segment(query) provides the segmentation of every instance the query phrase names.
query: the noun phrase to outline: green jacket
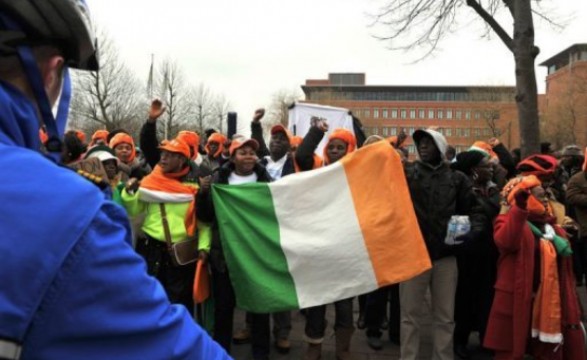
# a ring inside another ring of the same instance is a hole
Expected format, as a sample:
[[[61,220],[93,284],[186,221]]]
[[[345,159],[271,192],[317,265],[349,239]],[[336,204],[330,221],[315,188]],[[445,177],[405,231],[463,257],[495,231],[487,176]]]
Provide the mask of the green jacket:
[[[160,208],[158,203],[148,203],[140,200],[138,191],[131,196],[124,188],[121,193],[121,197],[123,205],[131,218],[140,214],[145,214],[145,218],[142,229],[146,234],[155,239],[164,242],[166,241],[165,236]],[[185,226],[185,219],[186,213],[189,207],[189,203],[164,203],[171,236],[171,241],[174,243],[182,241],[188,238],[187,232]],[[210,225],[201,221],[197,221],[198,241],[198,249],[201,250],[209,251],[211,242],[211,236]]]

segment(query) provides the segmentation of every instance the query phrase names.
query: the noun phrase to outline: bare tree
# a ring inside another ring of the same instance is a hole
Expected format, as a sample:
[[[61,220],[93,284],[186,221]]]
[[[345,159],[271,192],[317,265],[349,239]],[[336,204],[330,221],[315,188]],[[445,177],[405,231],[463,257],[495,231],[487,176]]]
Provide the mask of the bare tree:
[[[166,106],[164,121],[164,127],[159,130],[163,132],[163,138],[167,139],[175,137],[178,132],[189,128],[189,120],[192,116],[192,110],[191,106],[193,95],[191,90],[185,80],[184,74],[178,63],[167,58],[163,63],[159,69],[158,86],[159,90],[158,95]]]
[[[225,125],[228,113],[230,109],[231,105],[230,103],[223,94],[219,94],[213,97],[211,108],[211,117],[210,115],[211,123],[209,124],[214,124],[213,127],[217,129],[221,134],[226,130]]]
[[[457,29],[457,13],[467,5],[487,24],[487,36],[490,28],[499,37],[514,57],[517,95],[515,97],[518,111],[521,137],[521,150],[523,156],[540,152],[540,140],[535,63],[539,50],[534,44],[535,36],[533,13],[548,21],[547,17],[533,9],[532,0],[448,0],[444,1],[430,0],[386,0],[386,4],[375,17],[375,23],[381,24],[389,28],[389,33],[379,39],[391,41],[392,48],[408,50],[417,47],[424,47],[426,56],[434,52],[443,38]],[[514,23],[511,35],[499,24],[495,15],[502,9],[506,9]]]
[[[208,126],[212,125],[217,118],[214,118],[214,96],[209,88],[203,84],[199,84],[194,88],[191,104],[192,117],[194,118],[195,126],[198,133],[202,134],[206,128]]]
[[[276,92],[272,96],[272,100],[266,112],[266,119],[262,124],[273,125],[280,123],[287,127],[288,123],[289,108],[297,101],[303,98],[303,95],[297,87],[292,89],[282,89]]]
[[[111,131],[119,128],[123,128],[133,135],[138,135],[144,111],[146,107],[145,101],[139,95],[144,93],[141,85],[134,73],[122,62],[119,52],[113,41],[105,32],[101,32],[99,37],[100,41],[100,55],[101,69],[96,72],[73,72],[73,80],[74,92],[70,112],[71,126],[90,133],[98,129],[105,129]]]

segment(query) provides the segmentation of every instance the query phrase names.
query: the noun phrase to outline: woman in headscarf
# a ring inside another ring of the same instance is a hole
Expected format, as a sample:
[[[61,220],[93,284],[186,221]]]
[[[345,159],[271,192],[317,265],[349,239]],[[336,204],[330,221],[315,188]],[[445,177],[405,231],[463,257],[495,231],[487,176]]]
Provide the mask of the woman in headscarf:
[[[350,359],[350,344],[354,328],[353,323],[352,298],[338,301],[334,303],[335,309],[335,322],[334,326],[336,339],[335,351],[337,359]],[[326,305],[308,308],[306,314],[305,338],[308,343],[308,347],[304,356],[305,360],[321,359],[322,345],[325,335],[326,323],[325,319]],[[296,160],[301,170],[311,170],[314,166],[314,152],[329,127],[325,119],[313,119],[313,124],[303,141],[296,151]],[[345,129],[338,129],[332,132],[324,149],[324,165],[327,166],[336,162],[356,149],[356,140],[352,132]]]
[[[223,134],[215,132],[209,136],[205,146],[205,150],[207,154],[203,159],[202,165],[207,167],[212,171],[214,171],[221,167],[224,163],[228,161],[228,158],[225,158],[223,154],[225,151],[225,145],[228,140]]]
[[[121,180],[125,181],[129,178],[135,178],[140,180],[151,172],[150,166],[146,164],[141,164],[136,155],[136,150],[133,138],[127,133],[120,132],[113,137],[112,138],[109,143],[109,147],[114,151],[116,156],[120,161],[120,163],[126,166],[120,168],[125,169],[126,176]]]
[[[484,230],[482,236],[463,246],[457,254],[458,282],[455,303],[455,319],[454,346],[455,354],[462,358],[469,358],[470,354],[467,345],[470,333],[477,329],[482,343],[493,296],[493,286],[495,281],[498,252],[493,240],[493,220],[498,215],[500,207],[500,194],[496,184],[492,182],[493,174],[493,167],[489,159],[483,152],[470,150],[457,154],[455,163],[451,164],[451,169],[463,172],[471,180],[478,204],[482,209],[485,216]]]
[[[214,205],[210,192],[208,192],[201,208],[198,208],[198,213],[203,219],[212,222],[212,238],[211,247],[208,249],[213,278],[212,287],[215,301],[214,316],[215,321],[213,334],[215,339],[229,354],[231,349],[234,312],[236,301],[229,270],[227,266],[220,237],[219,225],[215,217]],[[215,171],[212,184],[237,185],[258,182],[268,182],[272,180],[266,169],[258,162],[257,152],[259,145],[257,141],[236,135],[233,139],[229,148],[230,160]],[[269,314],[248,313],[251,324],[251,336],[253,359],[267,359],[270,351],[270,339]]]
[[[494,227],[494,239],[499,251],[497,279],[495,286],[495,294],[484,342],[484,346],[495,351],[495,359],[523,359],[527,352],[537,359],[562,359],[585,360],[585,341],[582,328],[579,302],[575,289],[575,282],[572,270],[570,245],[566,239],[564,230],[556,224],[555,217],[540,180],[533,175],[511,179],[502,192],[503,206],[502,214],[497,217]]]

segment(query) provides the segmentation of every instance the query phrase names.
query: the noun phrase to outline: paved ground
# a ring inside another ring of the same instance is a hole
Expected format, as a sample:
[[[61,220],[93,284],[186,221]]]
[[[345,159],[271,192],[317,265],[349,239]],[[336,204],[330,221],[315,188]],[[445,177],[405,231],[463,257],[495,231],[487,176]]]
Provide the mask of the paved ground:
[[[366,338],[364,331],[356,330],[352,342],[351,348],[354,360],[370,360],[399,359],[399,347],[386,340],[387,332],[384,336],[385,341],[383,350],[378,351],[374,351],[367,345]],[[292,332],[290,338],[292,345],[291,352],[287,355],[281,355],[272,349],[270,360],[297,360],[302,359],[306,344],[302,340],[305,318],[298,312],[292,312]],[[431,359],[431,327],[430,318],[428,318],[427,323],[423,330],[423,337],[421,345],[421,359]],[[330,327],[327,331],[326,340],[323,346],[322,360],[334,360],[334,330]],[[473,354],[472,360],[486,360],[493,358],[479,349],[479,342],[477,333],[473,333],[470,339],[470,348]],[[233,355],[236,360],[251,360],[250,349],[250,345],[235,345],[233,348]],[[237,311],[235,318],[235,329],[240,329],[244,324],[244,312]],[[327,312],[328,324],[334,324],[334,308],[330,305]],[[584,286],[578,289],[583,306],[587,305],[586,297],[587,293]],[[358,306],[355,302],[355,320],[358,316]]]

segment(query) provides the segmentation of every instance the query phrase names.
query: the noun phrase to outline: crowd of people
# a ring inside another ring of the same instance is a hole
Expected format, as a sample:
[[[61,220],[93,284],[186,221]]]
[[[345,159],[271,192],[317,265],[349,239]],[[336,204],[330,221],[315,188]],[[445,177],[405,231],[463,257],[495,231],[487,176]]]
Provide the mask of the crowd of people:
[[[357,328],[366,331],[368,345],[375,350],[383,348],[382,329],[388,329],[390,341],[399,345],[402,359],[419,359],[423,320],[421,311],[428,293],[432,312],[432,359],[469,358],[469,335],[478,331],[481,344],[498,359],[586,359],[583,315],[577,292],[587,281],[587,153],[576,144],[520,159],[495,138],[473,143],[469,150],[455,155],[444,136],[434,129],[419,129],[411,135],[419,157],[410,160],[404,133],[388,139],[373,135],[364,141],[347,129],[330,129],[327,119],[312,118],[312,127],[304,137],[293,136],[282,124],[271,127],[268,146],[262,129],[263,109],[256,110],[251,123],[251,137],[207,131],[204,138],[194,131],[181,131],[171,140],[158,139],[157,122],[166,109],[159,99],[152,102],[136,146],[134,137],[124,130],[94,132],[89,140],[81,130],[64,131],[69,98],[68,67],[94,71],[99,69],[96,44],[85,2],[72,0],[0,1],[0,65],[0,166],[4,172],[0,229],[3,234],[0,291],[0,358],[19,359],[139,359],[230,359],[231,344],[250,342],[253,359],[268,359],[272,343],[281,354],[290,352],[291,313],[248,313],[242,330],[233,331],[236,301],[211,194],[213,184],[236,185],[272,181],[336,163],[355,150],[383,140],[402,160],[397,176],[405,176],[417,218],[432,264],[431,269],[409,280],[359,297],[359,317],[355,323],[352,298],[335,301],[335,353],[338,360],[352,359],[351,340]],[[210,267],[215,320],[207,333],[194,320],[193,286],[197,263]],[[324,305],[300,310],[305,315],[305,360],[320,359],[327,325]],[[68,169],[87,161],[100,161],[102,175]],[[315,151],[327,133],[326,147],[320,156]],[[389,241],[402,241],[389,233]]]
[[[372,136],[361,144],[350,130],[336,129],[329,134],[322,157],[315,152],[330,127],[326,119],[313,118],[311,128],[304,138],[294,136],[281,124],[271,127],[267,146],[262,125],[263,109],[256,110],[251,123],[251,138],[235,134],[232,138],[211,130],[203,140],[196,132],[181,131],[174,140],[160,142],[157,136],[157,119],[165,112],[161,101],[153,100],[140,134],[140,156],[131,136],[121,130],[111,134],[97,130],[86,150],[83,132],[71,131],[65,135],[78,138],[82,151],[64,151],[63,161],[71,164],[89,157],[98,157],[104,165],[114,199],[126,209],[129,217],[146,214],[136,237],[136,251],[146,260],[148,273],[159,280],[172,303],[181,304],[193,312],[192,288],[196,263],[178,266],[169,251],[169,244],[197,238],[197,259],[210,265],[214,298],[214,324],[211,330],[213,338],[230,354],[232,344],[250,343],[254,359],[268,359],[272,332],[276,351],[287,354],[290,348],[291,314],[287,312],[268,314],[247,313],[242,329],[233,330],[233,317],[236,301],[220,238],[210,189],[212,184],[239,184],[276,181],[286,176],[330,165],[356,149],[381,141],[388,142],[401,159],[417,217],[433,266],[431,270],[408,281],[360,296],[359,319],[353,320],[353,298],[334,302],[335,314],[336,355],[338,359],[351,359],[350,342],[356,327],[365,329],[368,345],[377,351],[383,347],[382,329],[388,329],[390,341],[400,346],[402,360],[419,358],[423,300],[429,291],[433,321],[433,358],[438,359],[467,358],[471,356],[468,344],[471,333],[478,332],[480,341],[487,351],[494,351],[496,359],[518,359],[528,352],[540,359],[550,353],[581,360],[585,354],[581,321],[582,315],[575,286],[583,286],[587,269],[586,235],[587,227],[587,173],[584,150],[573,144],[558,151],[534,155],[520,161],[496,138],[473,143],[468,151],[455,154],[442,134],[434,129],[418,129],[412,137],[418,152],[418,159],[410,160],[405,145],[408,136],[404,133],[391,138]],[[320,359],[326,326],[325,305],[301,310],[305,317],[306,359]],[[451,221],[456,216],[465,217],[468,230],[450,238]],[[568,357],[577,346],[583,349],[577,357]]]

